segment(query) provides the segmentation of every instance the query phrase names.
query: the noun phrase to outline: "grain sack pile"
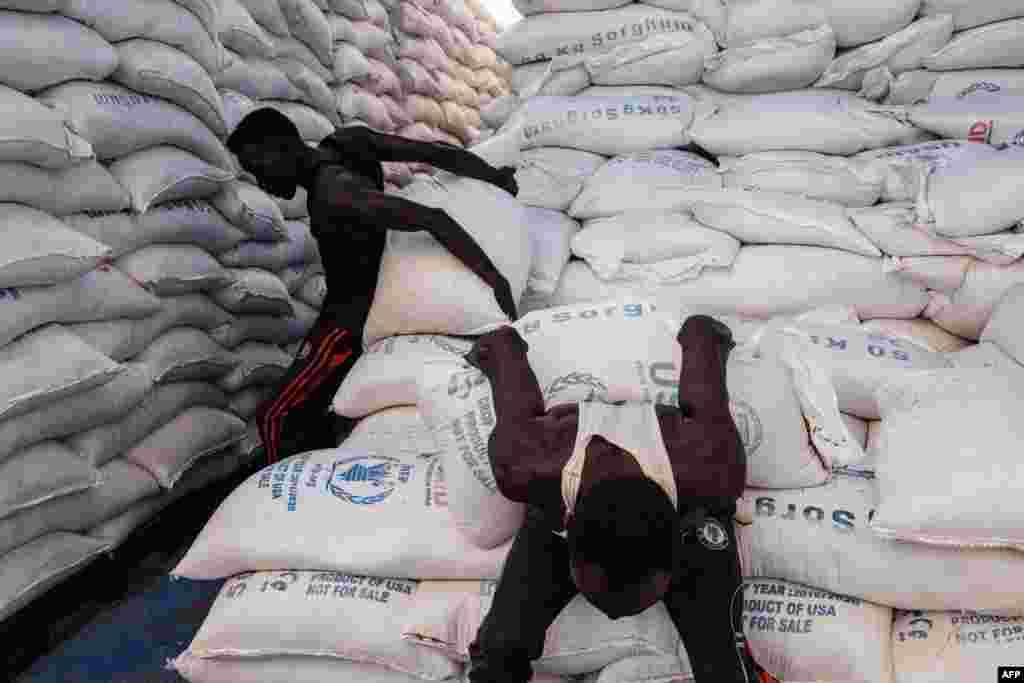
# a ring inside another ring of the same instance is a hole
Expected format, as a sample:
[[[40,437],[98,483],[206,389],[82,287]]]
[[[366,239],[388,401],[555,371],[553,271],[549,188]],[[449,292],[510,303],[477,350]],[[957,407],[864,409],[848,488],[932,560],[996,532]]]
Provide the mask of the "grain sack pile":
[[[304,204],[279,202],[243,181],[224,142],[244,108],[256,105],[237,93],[216,89],[237,51],[252,55],[261,49],[255,23],[235,31],[220,22],[239,18],[235,3],[148,1],[129,13],[93,2],[64,2],[56,12],[45,3],[0,3],[4,72],[0,85],[5,104],[0,200],[7,253],[0,261],[0,346],[5,388],[0,414],[0,620],[7,617],[123,539],[167,505],[250,464],[255,449],[245,425],[292,359],[283,347],[303,338],[315,319],[325,288],[316,245],[310,234]],[[312,142],[332,132],[326,116],[283,94],[271,103],[294,117]]]

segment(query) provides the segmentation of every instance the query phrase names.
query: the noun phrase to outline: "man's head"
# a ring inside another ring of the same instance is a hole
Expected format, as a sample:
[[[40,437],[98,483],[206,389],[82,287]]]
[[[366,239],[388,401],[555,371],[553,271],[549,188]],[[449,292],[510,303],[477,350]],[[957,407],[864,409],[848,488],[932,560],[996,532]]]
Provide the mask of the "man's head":
[[[681,527],[678,514],[667,495],[655,482],[643,476],[600,481],[578,500],[567,525],[572,576],[577,587],[592,604],[613,619],[637,614],[659,601],[670,585],[681,540]]]
[[[272,108],[262,108],[252,112],[243,119],[227,140],[228,149],[237,156],[243,168],[257,178],[261,187],[271,194],[288,199],[293,199],[299,184],[305,181],[304,174],[308,173],[311,158],[315,153],[303,141],[297,127],[288,117]]]

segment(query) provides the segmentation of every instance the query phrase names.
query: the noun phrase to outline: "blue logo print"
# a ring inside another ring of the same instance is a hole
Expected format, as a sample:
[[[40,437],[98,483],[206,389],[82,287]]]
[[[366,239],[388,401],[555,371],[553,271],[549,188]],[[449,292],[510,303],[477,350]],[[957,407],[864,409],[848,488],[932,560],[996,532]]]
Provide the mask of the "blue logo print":
[[[327,484],[328,490],[337,497],[354,504],[369,505],[381,502],[389,497],[399,485],[408,483],[414,465],[407,465],[395,458],[384,456],[360,456],[336,462]]]

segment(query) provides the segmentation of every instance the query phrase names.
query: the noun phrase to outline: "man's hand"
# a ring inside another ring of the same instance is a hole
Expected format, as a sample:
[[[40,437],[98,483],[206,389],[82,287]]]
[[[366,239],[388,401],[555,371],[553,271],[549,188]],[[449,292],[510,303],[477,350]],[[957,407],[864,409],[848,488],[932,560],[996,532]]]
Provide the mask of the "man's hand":
[[[517,196],[519,190],[518,185],[515,179],[516,168],[507,166],[498,169],[491,183],[504,190],[513,196]]]

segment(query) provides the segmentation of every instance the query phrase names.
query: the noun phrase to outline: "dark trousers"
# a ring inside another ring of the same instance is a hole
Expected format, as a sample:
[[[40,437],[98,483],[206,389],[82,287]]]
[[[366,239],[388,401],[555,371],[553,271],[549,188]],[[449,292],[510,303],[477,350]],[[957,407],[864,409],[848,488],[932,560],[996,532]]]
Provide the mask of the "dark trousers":
[[[331,415],[330,406],[339,387],[361,353],[361,335],[338,324],[333,316],[323,312],[305,339],[292,364],[279,382],[274,396],[259,408],[256,418],[269,465],[301,452],[336,447],[340,438],[347,435],[356,421]]]
[[[542,655],[547,628],[578,592],[571,578],[567,541],[556,535],[539,510],[531,507],[508,555],[490,609],[470,647],[471,664],[470,683],[527,683],[533,674],[531,662]],[[755,683],[760,679],[741,632],[742,580],[732,519],[734,509],[701,516],[684,530],[684,553],[664,602],[688,653],[696,683]]]

